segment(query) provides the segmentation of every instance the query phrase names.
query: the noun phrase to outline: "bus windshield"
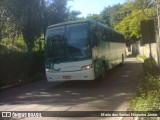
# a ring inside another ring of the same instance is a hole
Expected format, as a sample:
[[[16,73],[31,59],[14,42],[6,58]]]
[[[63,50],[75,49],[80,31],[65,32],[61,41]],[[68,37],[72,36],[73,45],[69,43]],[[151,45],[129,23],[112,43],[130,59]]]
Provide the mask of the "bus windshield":
[[[90,56],[89,47],[88,32],[88,28],[87,23],[81,23],[77,24],[70,24],[65,26],[61,26],[52,28],[49,28],[46,33],[45,43],[46,51],[46,57],[49,58],[54,59],[67,60],[82,59],[87,58]]]

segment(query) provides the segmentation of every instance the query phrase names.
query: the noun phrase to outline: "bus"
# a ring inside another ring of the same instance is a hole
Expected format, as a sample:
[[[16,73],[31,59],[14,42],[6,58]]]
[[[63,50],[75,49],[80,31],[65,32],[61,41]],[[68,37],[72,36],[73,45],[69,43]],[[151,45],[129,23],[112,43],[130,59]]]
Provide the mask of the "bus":
[[[67,80],[94,80],[99,77],[104,78],[107,71],[111,69],[118,64],[123,63],[125,56],[126,45],[125,43],[123,34],[112,29],[106,26],[105,25],[94,20],[87,20],[83,21],[75,21],[65,22],[53,25],[47,27],[45,38],[45,54],[46,58],[45,65],[47,81],[50,82],[54,81]]]

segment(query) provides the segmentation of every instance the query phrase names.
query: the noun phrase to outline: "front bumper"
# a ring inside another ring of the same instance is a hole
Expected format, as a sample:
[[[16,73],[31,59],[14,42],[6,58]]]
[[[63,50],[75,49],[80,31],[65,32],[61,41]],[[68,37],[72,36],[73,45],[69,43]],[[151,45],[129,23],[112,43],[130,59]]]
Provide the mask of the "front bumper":
[[[78,71],[68,72],[46,72],[47,80],[48,82],[57,81],[62,81],[77,80],[94,80],[95,78],[94,73],[94,69],[92,68],[90,69]],[[70,76],[68,77],[63,77],[65,76]]]

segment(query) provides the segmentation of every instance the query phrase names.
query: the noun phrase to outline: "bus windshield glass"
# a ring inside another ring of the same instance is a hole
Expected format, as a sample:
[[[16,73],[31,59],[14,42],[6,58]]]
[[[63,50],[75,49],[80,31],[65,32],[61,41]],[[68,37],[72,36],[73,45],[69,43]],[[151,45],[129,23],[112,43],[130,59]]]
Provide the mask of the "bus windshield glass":
[[[51,28],[48,29],[46,33],[45,43],[46,51],[46,57],[49,58],[54,59],[69,60],[82,59],[90,57],[89,52],[90,54],[89,49],[90,49],[89,47],[88,32],[88,28],[87,23],[80,23],[78,24],[71,24],[64,26],[57,27]]]

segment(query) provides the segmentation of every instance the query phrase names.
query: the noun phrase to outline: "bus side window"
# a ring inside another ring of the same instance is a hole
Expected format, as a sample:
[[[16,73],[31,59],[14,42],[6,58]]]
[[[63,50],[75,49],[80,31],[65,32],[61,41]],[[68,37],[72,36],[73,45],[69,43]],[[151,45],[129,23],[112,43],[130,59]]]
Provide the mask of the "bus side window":
[[[111,41],[112,40],[112,36],[110,31],[108,30],[106,30],[107,40],[107,41]]]
[[[97,46],[100,41],[99,40],[99,36],[97,24],[93,23],[90,25],[91,35],[92,46]]]
[[[97,32],[92,32],[91,35],[93,43],[93,46],[97,46],[98,44],[98,37],[96,33]]]
[[[106,30],[104,29],[103,28],[101,32],[102,36],[102,40],[104,41],[108,41],[107,40]]]
[[[98,42],[102,41],[106,41],[107,38],[106,37],[105,29],[101,27],[99,27],[99,32],[98,30],[99,36],[99,40],[98,38],[99,41]]]

